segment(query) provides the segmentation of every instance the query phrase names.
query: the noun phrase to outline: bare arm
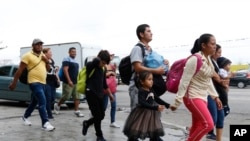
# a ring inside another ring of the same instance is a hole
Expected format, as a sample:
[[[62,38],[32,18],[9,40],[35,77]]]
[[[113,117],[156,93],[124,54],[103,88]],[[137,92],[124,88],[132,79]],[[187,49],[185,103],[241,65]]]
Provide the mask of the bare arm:
[[[223,86],[224,87],[228,87],[229,81],[229,79],[222,79],[214,70],[214,73],[212,79],[218,83],[219,84]]]
[[[10,90],[14,90],[16,87],[17,82],[23,71],[27,66],[28,65],[22,62],[20,62],[18,70],[15,72],[13,81],[10,83],[9,88]]]
[[[60,79],[58,75],[59,67],[57,65],[55,68],[55,75],[58,81],[60,82]]]
[[[73,83],[70,78],[68,71],[69,67],[68,66],[64,66],[63,69],[64,75],[67,81],[70,86],[73,86]]]
[[[107,69],[106,73],[106,77],[113,76],[115,76],[116,75],[115,70],[109,63],[107,66],[106,64],[106,71]]]
[[[148,71],[154,74],[164,74],[164,68],[162,67],[154,68],[150,68],[143,66],[141,62],[135,62],[132,64],[135,70],[135,72]]]
[[[44,61],[46,65],[46,70],[49,71],[50,71],[51,67],[50,69],[49,59],[44,55],[42,57],[42,61]]]

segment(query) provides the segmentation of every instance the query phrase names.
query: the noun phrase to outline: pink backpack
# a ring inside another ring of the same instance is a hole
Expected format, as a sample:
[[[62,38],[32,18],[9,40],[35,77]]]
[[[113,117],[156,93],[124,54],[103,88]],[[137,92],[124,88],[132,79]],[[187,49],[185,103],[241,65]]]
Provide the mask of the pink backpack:
[[[117,87],[116,76],[110,76],[106,78],[106,81],[109,88],[112,94],[116,93],[117,89]],[[116,67],[116,66],[112,64],[110,64],[112,69],[112,71],[114,71],[115,73]]]
[[[176,94],[178,90],[178,85],[179,87],[180,80],[182,76],[185,65],[188,59],[192,56],[196,56],[198,58],[197,61],[197,66],[195,74],[199,71],[202,65],[202,60],[200,55],[198,54],[193,54],[191,55],[187,58],[181,59],[174,62],[171,67],[167,74],[166,85],[167,91],[173,93],[175,93]]]
[[[116,76],[108,76],[110,77],[106,78],[106,81],[109,88],[112,94],[116,93],[117,89]]]

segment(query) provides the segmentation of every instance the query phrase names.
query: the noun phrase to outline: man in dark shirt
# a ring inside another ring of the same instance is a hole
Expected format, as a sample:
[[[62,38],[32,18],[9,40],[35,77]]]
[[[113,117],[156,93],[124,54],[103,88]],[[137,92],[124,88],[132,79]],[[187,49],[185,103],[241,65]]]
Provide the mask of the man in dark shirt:
[[[108,51],[106,50],[101,50],[96,58],[94,58],[92,62],[88,62],[86,66],[87,68],[87,74],[88,76],[93,69],[94,69],[94,71],[92,75],[87,79],[86,98],[89,108],[91,112],[92,116],[90,119],[86,120],[83,121],[82,135],[86,135],[87,134],[87,130],[90,125],[94,124],[95,129],[96,131],[97,141],[106,141],[103,136],[103,134],[101,128],[101,122],[104,118],[105,114],[103,101],[104,91],[105,90],[109,96],[111,101],[113,102],[113,96],[110,90],[107,85],[106,80],[106,73],[104,68],[106,64],[109,64],[110,60],[110,56]]]
[[[63,81],[63,94],[59,102],[54,104],[54,110],[56,114],[59,114],[61,104],[62,104],[72,96],[74,100],[74,113],[77,117],[81,117],[85,116],[80,112],[79,108],[80,100],[81,97],[79,92],[78,94],[76,90],[77,78],[79,69],[79,65],[77,61],[75,59],[76,53],[76,49],[75,47],[71,47],[70,49],[69,47],[69,56],[64,58],[62,64],[63,72],[63,76],[61,81]]]

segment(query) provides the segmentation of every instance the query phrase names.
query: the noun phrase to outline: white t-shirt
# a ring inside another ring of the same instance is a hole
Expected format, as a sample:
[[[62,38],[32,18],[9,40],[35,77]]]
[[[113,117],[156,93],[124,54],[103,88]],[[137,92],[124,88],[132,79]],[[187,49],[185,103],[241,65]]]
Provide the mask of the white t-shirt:
[[[227,78],[229,76],[229,72],[222,68],[220,68],[219,71],[219,75],[223,78]]]

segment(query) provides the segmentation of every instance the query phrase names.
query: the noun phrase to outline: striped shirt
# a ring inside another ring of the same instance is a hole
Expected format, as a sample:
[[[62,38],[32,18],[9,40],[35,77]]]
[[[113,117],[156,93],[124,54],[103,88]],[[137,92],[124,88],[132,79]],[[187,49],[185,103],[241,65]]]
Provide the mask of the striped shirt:
[[[188,96],[188,98],[199,98],[205,100],[203,101],[207,101],[207,97],[209,93],[212,97],[218,97],[218,95],[215,89],[212,81],[212,77],[214,72],[214,67],[210,58],[211,57],[205,57],[200,51],[199,53],[202,57],[202,65],[199,71],[195,74],[195,69],[197,65],[197,57],[195,56],[190,57],[187,62],[184,69],[182,77],[179,84],[178,91],[176,96],[174,105],[177,107],[183,102],[183,98],[184,96]],[[185,94],[188,93],[188,95]]]

